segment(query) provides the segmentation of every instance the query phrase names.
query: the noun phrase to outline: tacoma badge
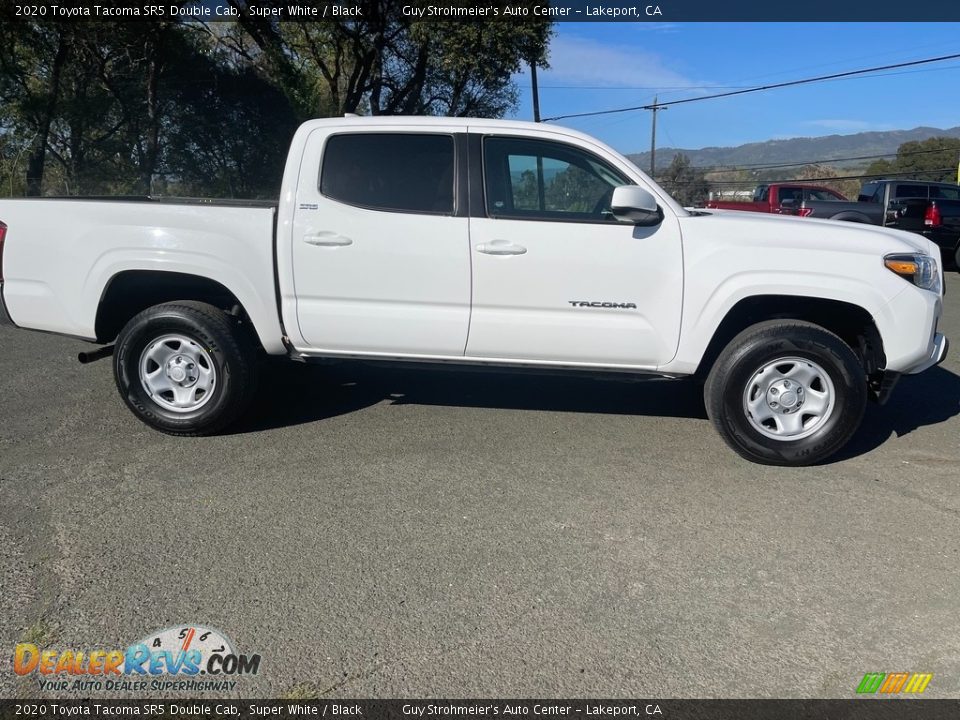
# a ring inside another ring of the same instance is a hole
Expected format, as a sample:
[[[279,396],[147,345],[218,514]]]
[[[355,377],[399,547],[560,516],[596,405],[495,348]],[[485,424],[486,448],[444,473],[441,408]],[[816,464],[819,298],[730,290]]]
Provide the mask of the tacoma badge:
[[[638,309],[635,303],[600,302],[598,301],[567,301],[574,307],[610,308],[615,309]]]

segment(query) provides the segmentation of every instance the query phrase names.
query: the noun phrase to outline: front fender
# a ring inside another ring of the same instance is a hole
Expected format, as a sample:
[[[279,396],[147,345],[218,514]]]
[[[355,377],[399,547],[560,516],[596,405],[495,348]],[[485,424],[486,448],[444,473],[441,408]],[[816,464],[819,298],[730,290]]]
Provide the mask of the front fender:
[[[734,307],[742,301],[758,296],[787,296],[837,301],[860,307],[872,316],[883,338],[883,328],[892,328],[895,319],[883,290],[866,281],[833,274],[824,274],[758,271],[743,271],[732,275],[713,287],[701,298],[691,298],[690,306],[685,304],[680,346],[673,361],[657,369],[666,372],[691,373],[696,370],[718,328]]]

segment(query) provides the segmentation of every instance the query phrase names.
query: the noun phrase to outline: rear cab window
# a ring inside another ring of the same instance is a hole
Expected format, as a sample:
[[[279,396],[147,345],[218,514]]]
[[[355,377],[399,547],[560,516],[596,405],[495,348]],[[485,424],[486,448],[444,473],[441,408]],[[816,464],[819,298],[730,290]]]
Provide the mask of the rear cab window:
[[[322,195],[338,202],[373,210],[411,213],[452,215],[455,210],[454,194],[455,166],[454,136],[447,134],[415,133],[365,132],[336,134],[328,138],[324,147],[319,187]]]

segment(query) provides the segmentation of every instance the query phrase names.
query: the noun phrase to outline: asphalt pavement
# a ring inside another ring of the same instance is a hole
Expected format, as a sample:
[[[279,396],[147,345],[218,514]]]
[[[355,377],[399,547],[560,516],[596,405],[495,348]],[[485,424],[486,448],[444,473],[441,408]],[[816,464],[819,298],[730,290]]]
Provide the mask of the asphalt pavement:
[[[630,383],[574,378],[270,364],[256,406],[230,434],[197,440],[164,436],[137,422],[116,394],[108,360],[81,367],[75,359],[79,341],[7,328],[0,329],[0,697],[42,697],[35,676],[17,678],[10,667],[14,644],[26,640],[58,649],[122,648],[160,628],[196,624],[221,630],[240,652],[261,654],[259,674],[237,678],[234,690],[204,697],[850,697],[865,672],[932,672],[926,697],[960,697],[960,275],[950,273],[943,330],[954,340],[954,352],[940,368],[902,380],[888,406],[872,406],[852,444],[833,462],[812,468],[784,469],[749,464],[727,449],[706,419],[699,388],[689,381]]]

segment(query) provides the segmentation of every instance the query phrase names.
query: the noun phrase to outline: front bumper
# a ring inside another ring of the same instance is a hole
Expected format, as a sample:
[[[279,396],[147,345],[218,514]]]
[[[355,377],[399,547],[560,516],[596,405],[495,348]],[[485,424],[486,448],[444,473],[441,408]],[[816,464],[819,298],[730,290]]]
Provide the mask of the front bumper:
[[[947,355],[949,348],[949,340],[941,333],[936,333],[934,337],[933,347],[929,355],[921,362],[914,366],[903,371],[906,374],[917,374],[926,370],[943,362]]]

